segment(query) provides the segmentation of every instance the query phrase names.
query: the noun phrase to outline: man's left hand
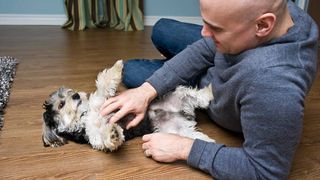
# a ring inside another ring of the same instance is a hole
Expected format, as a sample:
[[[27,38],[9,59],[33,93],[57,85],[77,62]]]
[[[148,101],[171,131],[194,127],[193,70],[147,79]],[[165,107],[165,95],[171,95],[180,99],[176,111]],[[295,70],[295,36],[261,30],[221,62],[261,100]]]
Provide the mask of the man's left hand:
[[[161,162],[173,162],[177,160],[187,160],[188,157],[193,144],[194,140],[186,137],[179,136],[179,135],[163,133],[155,133],[151,134],[143,135],[142,139],[144,142],[141,148],[145,151],[144,152],[147,157],[151,157],[155,160]]]

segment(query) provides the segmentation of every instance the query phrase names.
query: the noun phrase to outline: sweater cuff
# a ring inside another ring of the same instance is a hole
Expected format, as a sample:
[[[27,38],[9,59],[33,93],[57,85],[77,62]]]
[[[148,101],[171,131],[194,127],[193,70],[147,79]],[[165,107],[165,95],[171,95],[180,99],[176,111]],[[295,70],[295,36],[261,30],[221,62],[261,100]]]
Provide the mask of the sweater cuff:
[[[201,169],[202,170],[208,173],[211,173],[213,169],[212,165],[214,161],[214,158],[221,148],[225,147],[225,145],[208,142],[202,140],[196,139],[193,144],[189,155],[187,160],[187,164],[195,168]]]
[[[150,77],[150,78],[145,81],[149,83],[150,83],[157,92],[158,97],[159,96],[161,96],[165,93],[161,90],[161,83],[159,83],[159,80],[158,82],[157,77]]]

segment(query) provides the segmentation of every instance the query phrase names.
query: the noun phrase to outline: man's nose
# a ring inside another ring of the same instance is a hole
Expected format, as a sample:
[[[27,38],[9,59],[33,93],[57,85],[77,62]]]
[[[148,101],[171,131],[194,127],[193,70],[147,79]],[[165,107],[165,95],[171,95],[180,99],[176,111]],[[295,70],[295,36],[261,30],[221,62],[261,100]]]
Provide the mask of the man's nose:
[[[206,26],[208,25],[203,25],[201,32],[201,35],[204,37],[214,37],[214,33]]]

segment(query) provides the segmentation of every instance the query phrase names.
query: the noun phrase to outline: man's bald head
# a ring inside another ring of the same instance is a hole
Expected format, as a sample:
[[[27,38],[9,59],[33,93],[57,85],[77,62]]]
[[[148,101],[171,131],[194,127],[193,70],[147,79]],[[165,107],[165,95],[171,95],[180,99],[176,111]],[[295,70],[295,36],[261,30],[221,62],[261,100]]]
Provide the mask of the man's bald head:
[[[257,18],[265,13],[271,13],[275,14],[276,17],[281,19],[283,15],[286,8],[287,2],[287,0],[238,0],[238,3],[239,1],[241,11],[248,15],[246,16],[254,19]]]
[[[275,38],[281,36],[287,32],[288,28],[292,26],[293,24],[287,5],[287,0],[200,0],[201,13],[204,23],[202,31],[202,35],[212,37],[219,51],[227,53],[235,54],[248,49],[256,47],[261,44]]]
[[[253,20],[257,18],[261,15],[265,13],[272,13],[276,15],[277,17],[281,18],[284,12],[287,2],[287,0],[200,0],[201,4],[203,4],[202,9],[205,8],[212,9],[212,11],[217,11],[217,13],[222,13],[226,18],[230,18],[230,16],[237,19],[238,20],[244,21],[248,21]]]

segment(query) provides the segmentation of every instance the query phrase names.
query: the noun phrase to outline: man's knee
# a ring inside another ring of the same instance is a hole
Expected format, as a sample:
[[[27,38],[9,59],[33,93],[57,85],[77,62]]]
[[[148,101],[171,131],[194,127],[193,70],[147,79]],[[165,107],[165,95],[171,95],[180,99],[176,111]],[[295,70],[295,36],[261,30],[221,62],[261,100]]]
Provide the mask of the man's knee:
[[[174,22],[179,22],[174,20],[163,18],[161,18],[161,19],[157,21],[153,27],[152,32],[152,33],[151,37],[152,41],[156,41],[163,38],[163,35],[167,34],[166,33],[171,31],[170,27],[173,27],[169,25]]]
[[[152,32],[151,39],[153,43],[157,48],[161,48],[166,42],[163,41],[165,41],[165,37],[169,35],[167,34],[172,34],[174,30],[171,27],[173,26],[169,24],[172,24],[174,20],[163,18],[161,18],[161,19],[157,21],[155,25],[153,27]],[[176,22],[178,22],[177,20]]]

